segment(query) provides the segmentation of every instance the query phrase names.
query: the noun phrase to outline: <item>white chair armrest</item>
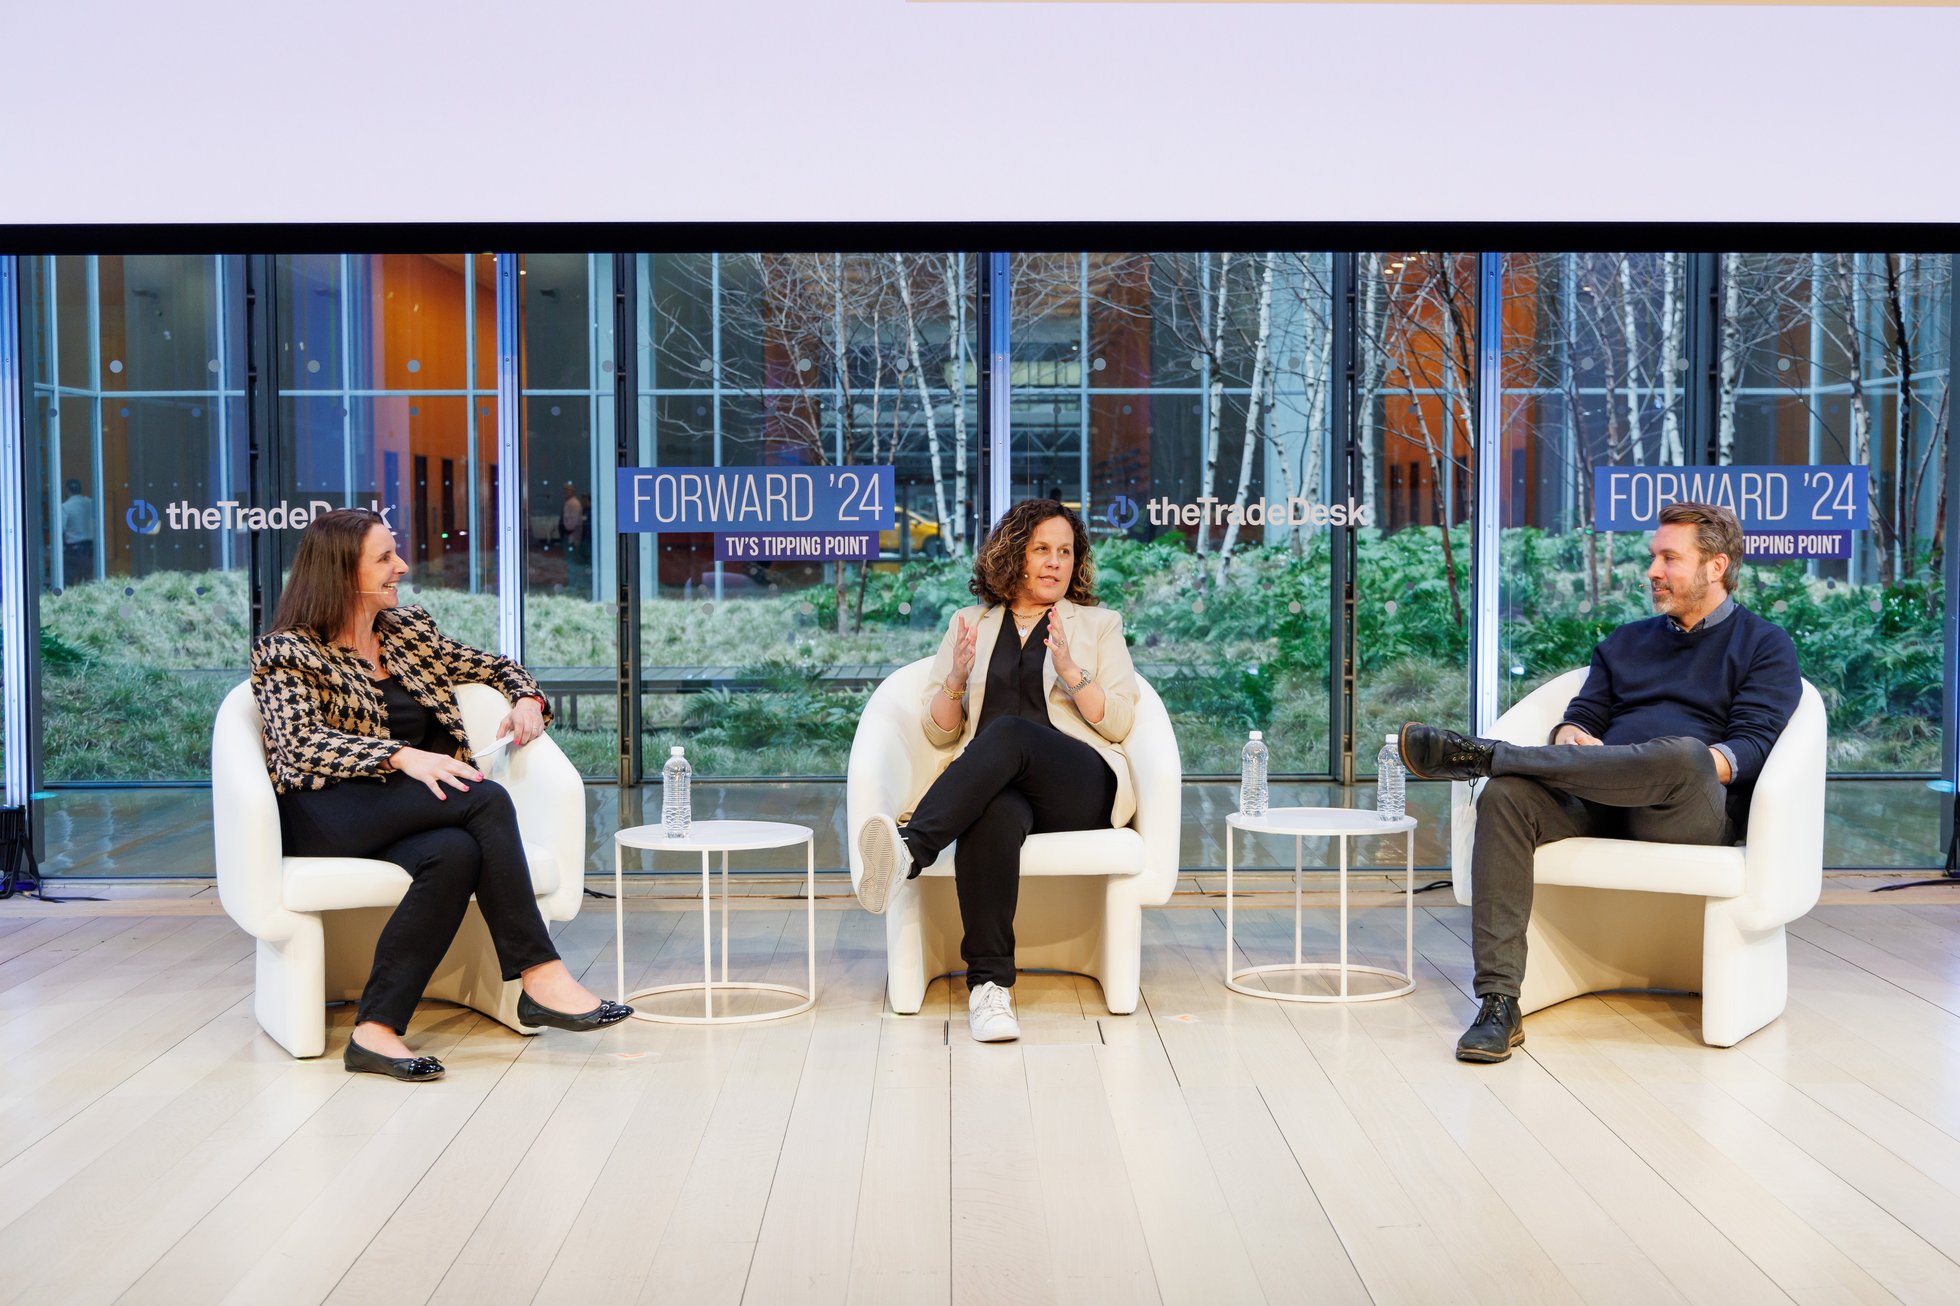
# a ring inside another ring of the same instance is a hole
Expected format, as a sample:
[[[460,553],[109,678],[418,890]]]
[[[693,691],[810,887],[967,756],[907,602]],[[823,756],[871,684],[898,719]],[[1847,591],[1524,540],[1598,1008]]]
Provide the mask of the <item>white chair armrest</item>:
[[[1731,915],[1739,929],[1768,930],[1800,918],[1816,905],[1821,892],[1827,758],[1827,716],[1819,692],[1807,681],[1803,681],[1799,705],[1773,747],[1758,778],[1752,799],[1746,839],[1743,895]]]
[[[929,657],[899,668],[876,689],[861,714],[848,760],[845,844],[854,887],[862,873],[856,838],[858,827],[875,812],[896,816],[908,810],[937,775],[939,751],[926,739],[918,718],[920,700],[932,663]]]
[[[583,779],[549,733],[520,749],[507,750],[508,768],[501,780],[511,795],[525,842],[551,849],[559,874],[557,888],[539,902],[541,913],[550,922],[574,919],[582,905],[586,860],[586,806]],[[484,684],[457,685],[456,694],[473,750],[494,742],[496,728],[511,705],[499,690]]]
[[[275,942],[290,938],[302,918],[283,907],[281,834],[276,795],[265,769],[261,719],[248,681],[229,691],[214,721],[211,750],[214,863],[221,903],[235,922],[251,936]]]
[[[1136,712],[1131,730],[1123,745],[1130,764],[1137,809],[1132,822],[1144,841],[1144,868],[1135,886],[1139,901],[1147,906],[1167,902],[1175,889],[1180,866],[1182,815],[1182,777],[1181,756],[1173,727],[1157,692],[1138,674]]]

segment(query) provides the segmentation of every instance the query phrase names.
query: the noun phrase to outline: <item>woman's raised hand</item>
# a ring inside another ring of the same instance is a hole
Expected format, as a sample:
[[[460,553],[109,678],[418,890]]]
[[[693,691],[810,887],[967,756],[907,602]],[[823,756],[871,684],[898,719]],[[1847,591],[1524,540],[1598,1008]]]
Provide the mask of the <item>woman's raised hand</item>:
[[[967,685],[976,657],[977,625],[969,625],[962,616],[956,615],[957,630],[952,671],[949,681],[949,688],[962,689]]]
[[[1073,682],[1079,678],[1079,669],[1073,661],[1065,631],[1059,619],[1051,611],[1046,644],[1051,653],[1056,672],[1066,682]]]
[[[446,784],[460,792],[468,792],[469,786],[465,781],[481,781],[483,777],[480,771],[468,764],[449,756],[405,746],[389,758],[392,768],[425,785],[440,800],[446,800],[447,795],[441,787]]]

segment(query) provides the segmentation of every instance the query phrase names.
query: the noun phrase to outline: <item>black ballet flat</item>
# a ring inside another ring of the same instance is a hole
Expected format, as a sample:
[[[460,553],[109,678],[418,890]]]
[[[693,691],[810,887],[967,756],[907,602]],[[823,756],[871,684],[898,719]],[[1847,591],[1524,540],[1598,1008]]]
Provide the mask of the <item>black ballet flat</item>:
[[[343,1056],[343,1064],[348,1072],[381,1074],[406,1082],[427,1082],[443,1077],[445,1069],[440,1061],[432,1056],[418,1056],[406,1058],[390,1058],[360,1046],[350,1038]]]
[[[533,1027],[548,1026],[576,1032],[588,1032],[616,1024],[633,1014],[633,1008],[610,1000],[601,1000],[598,1006],[586,1013],[572,1014],[558,1012],[545,1007],[532,1000],[527,993],[520,992],[516,1012],[520,1024]]]

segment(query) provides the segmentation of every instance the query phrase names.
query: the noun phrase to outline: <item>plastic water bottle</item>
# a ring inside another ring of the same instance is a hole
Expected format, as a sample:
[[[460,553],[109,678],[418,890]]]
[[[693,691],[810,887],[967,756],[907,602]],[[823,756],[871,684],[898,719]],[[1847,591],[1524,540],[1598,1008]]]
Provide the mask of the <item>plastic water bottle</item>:
[[[692,769],[685,757],[682,746],[672,746],[669,760],[662,767],[662,818],[663,834],[672,837],[687,837],[691,826],[691,809],[690,786]]]
[[[1239,813],[1244,816],[1264,816],[1268,809],[1268,750],[1261,731],[1255,730],[1249,733],[1248,741],[1242,750]]]
[[[1397,735],[1390,733],[1377,757],[1377,814],[1383,822],[1401,820],[1405,814],[1406,772],[1399,755],[1399,740]]]

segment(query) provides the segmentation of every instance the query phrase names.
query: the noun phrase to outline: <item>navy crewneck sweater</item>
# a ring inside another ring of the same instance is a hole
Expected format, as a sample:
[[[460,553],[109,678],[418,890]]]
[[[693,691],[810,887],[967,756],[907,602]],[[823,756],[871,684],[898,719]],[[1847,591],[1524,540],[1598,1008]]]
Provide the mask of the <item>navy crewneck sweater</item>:
[[[1729,747],[1735,760],[1727,805],[1737,838],[1745,837],[1749,799],[1766,757],[1799,703],[1801,684],[1794,644],[1784,629],[1738,605],[1725,620],[1690,631],[1679,630],[1664,615],[1627,624],[1612,632],[1595,647],[1586,684],[1568,706],[1563,717],[1609,744],[1634,744],[1669,736],[1686,736]]]

